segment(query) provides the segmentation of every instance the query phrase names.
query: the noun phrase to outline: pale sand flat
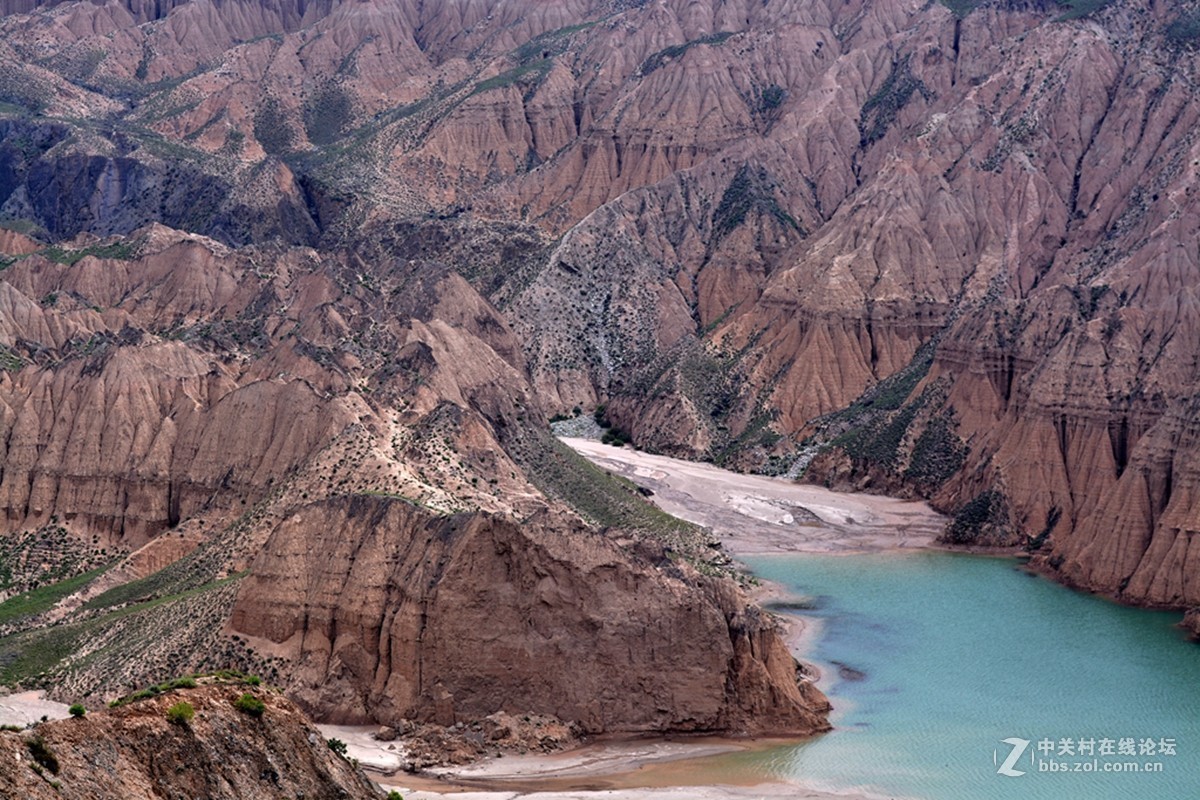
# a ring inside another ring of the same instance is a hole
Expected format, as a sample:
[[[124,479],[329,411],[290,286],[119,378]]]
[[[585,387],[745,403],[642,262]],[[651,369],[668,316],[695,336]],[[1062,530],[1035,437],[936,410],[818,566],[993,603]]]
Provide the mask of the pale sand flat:
[[[653,492],[650,500],[668,513],[712,530],[733,556],[794,552],[843,553],[930,547],[948,520],[924,503],[873,495],[842,493],[781,478],[735,473],[707,464],[648,454],[628,447],[615,447],[591,440],[564,438],[563,442],[599,466]]]
[[[69,716],[68,705],[46,700],[44,691],[32,690],[23,692],[0,696],[0,725],[16,725],[21,726],[40,720],[44,716],[50,719],[63,719]]]

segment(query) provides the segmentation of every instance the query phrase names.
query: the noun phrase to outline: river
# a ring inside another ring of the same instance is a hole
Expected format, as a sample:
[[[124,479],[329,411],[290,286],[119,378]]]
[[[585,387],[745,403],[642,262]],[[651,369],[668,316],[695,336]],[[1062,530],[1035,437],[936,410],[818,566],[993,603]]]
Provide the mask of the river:
[[[809,486],[792,488],[689,463],[571,440],[570,444],[598,463],[656,490],[656,500],[674,513],[710,524],[751,572],[802,599],[805,609],[780,611],[804,617],[811,630],[803,657],[816,663],[835,708],[833,732],[798,745],[750,749],[691,762],[691,776],[715,783],[786,779],[829,790],[939,800],[1200,798],[1200,649],[1176,626],[1180,614],[1135,609],[1071,590],[1026,572],[1014,558],[967,555],[926,548],[932,513],[885,499],[827,493]],[[825,509],[848,508],[859,532],[866,522],[893,526],[900,511],[919,535],[898,534],[889,547],[885,536],[833,536],[756,512],[741,520],[725,517],[732,497],[743,515],[763,494],[780,502],[814,503]],[[757,529],[750,537],[721,524]],[[702,506],[725,505],[722,513]]]

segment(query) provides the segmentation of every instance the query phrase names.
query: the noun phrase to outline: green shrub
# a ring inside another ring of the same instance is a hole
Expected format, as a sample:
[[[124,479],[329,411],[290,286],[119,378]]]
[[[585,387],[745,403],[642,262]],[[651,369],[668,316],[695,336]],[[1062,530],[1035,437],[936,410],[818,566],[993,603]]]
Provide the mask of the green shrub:
[[[84,705],[77,703],[70,706],[68,710],[71,716],[77,718],[83,718],[86,714],[86,709]]]
[[[400,792],[395,790],[390,790],[387,796],[387,800],[405,800]]]
[[[786,97],[786,90],[777,85],[773,84],[762,91],[760,99],[760,110],[764,112],[769,112],[779,107],[783,102]]]
[[[1008,518],[1007,503],[1003,495],[995,490],[988,490],[969,501],[958,510],[943,536],[941,540],[954,544],[966,544],[977,543],[986,533],[985,528],[1001,527],[1007,523]]]
[[[1200,43],[1200,10],[1191,14],[1183,14],[1166,26],[1165,32],[1168,44],[1177,48],[1181,48]]]
[[[327,742],[328,747],[339,756],[346,757],[348,750],[347,744],[342,740],[335,738],[329,738]]]
[[[260,686],[262,682],[261,678],[257,675],[250,675],[245,678],[245,684],[252,686]]]
[[[235,707],[239,710],[252,716],[257,718],[262,716],[265,710],[265,704],[251,693],[243,693],[235,702]]]
[[[27,741],[27,747],[32,757],[36,763],[53,773],[58,775],[59,769],[59,763],[56,756],[41,736],[37,736]]]
[[[192,705],[186,701],[182,701],[173,705],[167,709],[166,716],[169,722],[177,725],[186,726],[190,723],[194,716],[194,709]]]

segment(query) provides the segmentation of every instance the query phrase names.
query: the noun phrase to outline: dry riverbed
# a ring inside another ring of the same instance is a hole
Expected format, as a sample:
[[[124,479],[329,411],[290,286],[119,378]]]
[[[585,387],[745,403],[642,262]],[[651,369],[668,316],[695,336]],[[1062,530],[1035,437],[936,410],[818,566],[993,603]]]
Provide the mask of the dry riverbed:
[[[907,501],[875,495],[841,493],[781,478],[735,473],[707,464],[648,454],[628,447],[615,447],[588,439],[563,438],[564,442],[594,463],[653,492],[650,499],[663,510],[682,519],[710,528],[733,556],[776,553],[807,552],[832,554],[930,546],[948,521],[923,502]]]

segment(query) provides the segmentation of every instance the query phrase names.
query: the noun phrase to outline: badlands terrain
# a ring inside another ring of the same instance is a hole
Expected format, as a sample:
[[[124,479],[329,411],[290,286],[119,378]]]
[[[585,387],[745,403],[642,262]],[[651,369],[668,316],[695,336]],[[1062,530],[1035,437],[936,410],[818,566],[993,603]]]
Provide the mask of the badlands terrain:
[[[500,711],[551,717],[579,732],[810,734],[828,729],[828,702],[794,661],[777,620],[752,603],[706,512],[663,514],[610,462],[600,469],[551,436],[550,420],[596,418],[618,444],[825,487],[927,501],[947,522],[895,501],[848,500],[838,534],[877,548],[896,522],[913,541],[1019,549],[1055,580],[1134,604],[1184,611],[1200,606],[1200,430],[1197,426],[1200,235],[1200,5],[1194,0],[371,0],[0,0],[0,684],[93,704],[191,672],[232,668],[260,675],[321,723],[469,725]],[[745,518],[805,526],[808,514],[756,489],[739,501]],[[681,511],[695,474],[652,478]],[[768,526],[763,548],[789,544]]]

